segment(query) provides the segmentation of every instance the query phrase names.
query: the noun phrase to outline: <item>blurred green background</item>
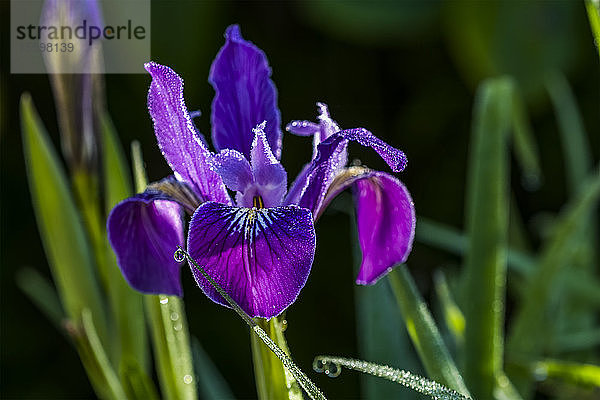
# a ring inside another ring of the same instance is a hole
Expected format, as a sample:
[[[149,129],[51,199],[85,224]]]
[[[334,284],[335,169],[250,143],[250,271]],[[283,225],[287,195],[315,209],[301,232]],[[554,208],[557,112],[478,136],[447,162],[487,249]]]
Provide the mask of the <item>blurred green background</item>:
[[[518,168],[513,164],[511,188],[534,249],[538,246],[548,220],[568,199],[561,146],[555,117],[544,82],[548,72],[564,72],[573,90],[589,135],[594,163],[600,158],[600,68],[582,1],[454,1],[346,2],[330,0],[302,2],[152,1],[152,59],[175,69],[185,80],[185,99],[190,110],[200,109],[204,115],[196,121],[201,131],[209,135],[210,106],[214,92],[206,80],[212,60],[224,41],[223,34],[228,24],[239,23],[244,36],[266,52],[273,70],[283,124],[293,119],[316,119],[315,101],[328,103],[333,117],[344,128],[363,126],[407,153],[409,166],[400,176],[412,194],[418,214],[462,229],[467,156],[474,90],[483,78],[507,73],[515,77],[524,95],[540,152],[544,180],[536,191],[523,184]],[[94,396],[74,349],[15,286],[15,271],[29,265],[50,276],[37,230],[27,186],[18,115],[18,98],[25,91],[29,91],[56,145],[59,149],[56,115],[47,75],[8,75],[8,53],[9,1],[0,3],[2,32],[1,93],[1,190],[2,200],[0,398],[89,398]],[[351,223],[347,215],[332,208],[319,222],[317,252],[311,276],[298,301],[288,309],[288,343],[299,366],[309,371],[313,356],[324,353],[357,356]],[[238,398],[256,398],[247,327],[230,311],[211,303],[196,286],[187,269],[182,271],[191,334],[198,337]],[[170,172],[156,145],[145,101],[150,78],[145,75],[110,75],[105,78],[108,108],[126,150],[133,139],[141,141],[150,181],[161,178]],[[408,262],[425,298],[431,294],[432,272],[442,265],[452,275],[460,259],[417,242]],[[291,179],[311,156],[312,140],[285,134],[282,160]],[[333,398],[359,398],[359,375],[347,371],[335,380],[311,374],[318,385]],[[351,145],[350,156],[374,168],[385,170],[385,165],[372,153]],[[396,367],[407,368],[400,359]]]

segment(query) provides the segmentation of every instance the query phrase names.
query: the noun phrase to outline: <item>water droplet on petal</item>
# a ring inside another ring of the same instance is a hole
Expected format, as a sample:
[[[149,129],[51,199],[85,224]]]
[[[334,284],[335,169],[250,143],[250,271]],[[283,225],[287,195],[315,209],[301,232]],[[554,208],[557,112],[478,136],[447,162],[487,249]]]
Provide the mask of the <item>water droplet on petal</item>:
[[[180,248],[178,248],[174,253],[174,258],[176,262],[183,262],[185,259],[185,255],[184,251]]]
[[[185,375],[183,378],[184,383],[187,384],[191,384],[193,381],[193,377],[190,375]]]
[[[164,305],[168,304],[169,300],[168,297],[164,296],[162,297],[161,297],[159,302]]]

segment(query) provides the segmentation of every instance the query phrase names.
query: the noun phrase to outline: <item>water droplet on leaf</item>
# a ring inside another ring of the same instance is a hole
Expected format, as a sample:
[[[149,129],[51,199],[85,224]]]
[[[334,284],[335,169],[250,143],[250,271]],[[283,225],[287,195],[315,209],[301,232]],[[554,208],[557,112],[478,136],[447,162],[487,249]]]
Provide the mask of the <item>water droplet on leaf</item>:
[[[184,251],[180,248],[178,248],[174,253],[174,258],[176,262],[183,262],[185,259],[185,255]]]
[[[185,375],[183,378],[184,383],[187,384],[191,384],[193,380],[193,377],[190,375]]]
[[[164,304],[162,305],[168,304],[169,300],[168,297],[161,297],[159,302],[161,303],[159,304]]]

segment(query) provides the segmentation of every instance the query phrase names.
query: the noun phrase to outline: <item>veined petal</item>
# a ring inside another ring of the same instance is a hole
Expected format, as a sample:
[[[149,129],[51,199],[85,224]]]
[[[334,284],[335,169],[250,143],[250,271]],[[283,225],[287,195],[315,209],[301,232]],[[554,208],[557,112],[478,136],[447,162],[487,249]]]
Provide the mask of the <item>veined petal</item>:
[[[356,283],[366,285],[374,284],[381,276],[390,271],[393,266],[405,262],[411,250],[415,232],[416,221],[414,205],[407,189],[399,180],[388,174],[381,172],[374,172],[372,176],[365,179],[357,180],[355,184],[355,196],[359,242],[363,255],[363,259]]]
[[[183,81],[171,68],[151,62],[144,65],[146,70],[152,75],[152,81],[148,95],[148,108],[154,122],[155,132],[160,149],[173,171],[192,186],[202,201],[216,201],[230,204],[231,200],[219,175],[210,168],[210,159],[212,155],[196,134],[195,128],[188,113],[183,96]]]
[[[406,167],[407,159],[403,152],[392,147],[375,136],[369,131],[363,128],[354,128],[335,133],[318,145],[317,155],[312,161],[308,168],[305,181],[296,181],[293,185],[302,185],[301,195],[297,204],[302,207],[310,209],[315,215],[321,205],[331,183],[339,171],[339,161],[345,152],[348,141],[355,141],[364,146],[373,148],[395,172],[400,172]],[[292,200],[289,195],[284,203],[289,204]],[[297,193],[297,188],[291,187],[290,192]]]
[[[252,170],[255,182],[260,187],[263,199],[266,207],[272,207],[280,205],[287,189],[287,173],[281,164],[274,155],[267,141],[265,131],[265,121],[252,130],[255,135],[252,146],[251,157]]]
[[[244,155],[236,150],[229,149],[225,149],[213,158],[212,164],[214,169],[221,177],[226,186],[231,190],[238,191],[243,191],[254,181],[250,164],[244,156]]]
[[[310,211],[296,206],[257,209],[233,207],[212,202],[208,202],[199,207],[191,220],[188,237],[188,252],[207,272],[250,316],[268,318],[278,315],[294,301],[307,280],[313,262],[316,240],[314,228]],[[193,273],[199,286],[210,299],[222,305],[228,305],[225,301],[203,277],[199,272],[192,268]]]
[[[154,191],[149,191],[124,200],[115,206],[108,217],[107,226],[108,237],[112,247],[115,252],[119,266],[125,278],[134,289],[146,293],[175,295],[182,296],[182,289],[180,279],[180,266],[173,258],[174,251],[184,243],[182,212],[182,207],[163,193]]]
[[[251,146],[253,139],[252,130],[255,126],[263,121],[267,120],[266,136],[270,146],[274,153],[276,158],[280,158],[281,150],[280,112],[277,107],[277,94],[275,86],[270,78],[271,72],[266,56],[262,50],[242,38],[238,25],[232,25],[226,29],[226,42],[219,52],[211,67],[209,80],[216,92],[212,105],[212,112],[211,116],[213,143],[217,149],[236,149],[250,159]]]

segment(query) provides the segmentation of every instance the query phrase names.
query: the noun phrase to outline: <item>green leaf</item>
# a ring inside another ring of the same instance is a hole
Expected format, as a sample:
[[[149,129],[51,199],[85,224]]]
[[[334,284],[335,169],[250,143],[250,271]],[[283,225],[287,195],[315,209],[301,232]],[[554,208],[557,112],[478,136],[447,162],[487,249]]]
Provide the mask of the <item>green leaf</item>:
[[[379,363],[388,364],[399,364],[403,369],[414,371],[420,370],[421,366],[415,356],[406,331],[402,326],[402,317],[395,302],[394,295],[387,281],[382,279],[373,285],[365,286],[355,284],[354,293],[356,312],[356,324],[359,353],[362,359],[375,360]],[[405,389],[388,381],[374,378],[368,375],[361,375],[361,382],[363,398],[376,400],[381,399],[402,398],[405,393]],[[359,244],[353,205],[349,204],[345,211],[350,211],[351,220],[352,244],[355,274],[357,274],[361,263],[362,257]]]
[[[387,275],[395,296],[410,337],[430,378],[465,395],[469,394],[462,378],[443,341],[436,325],[426,304],[421,297],[409,272],[405,265],[400,265]]]
[[[49,264],[64,308],[68,316],[77,323],[80,319],[84,309],[89,309],[101,341],[107,344],[107,323],[101,295],[94,271],[92,255],[80,217],[77,212],[73,198],[68,188],[67,179],[40,119],[28,94],[21,96],[21,122],[23,134],[23,144],[31,194],[39,230]]]
[[[107,290],[116,325],[120,347],[120,364],[119,373],[126,389],[131,397],[140,398],[129,391],[130,388],[136,390],[138,381],[142,380],[149,366],[148,341],[144,313],[143,295],[130,287],[125,280],[118,266],[115,255],[108,242],[105,229],[102,229],[106,256],[106,264],[108,284]],[[103,156],[102,160],[105,196],[105,208],[107,216],[118,202],[132,195],[132,185],[129,170],[115,130],[109,115],[105,112],[101,117],[101,125]],[[125,384],[133,380],[133,384]],[[122,374],[132,374],[127,376]]]
[[[524,186],[528,189],[538,189],[542,179],[542,174],[540,166],[538,150],[527,114],[525,104],[522,96],[519,90],[515,87],[513,91],[512,106],[512,121],[513,135],[512,135],[516,159],[519,163],[522,170],[522,178]]]
[[[462,256],[466,253],[469,238],[457,229],[428,219],[424,217],[418,217],[418,222],[416,230],[416,240],[422,243],[445,250],[451,253]],[[508,266],[523,276],[529,276],[535,267],[535,259],[530,254],[514,249],[508,248],[507,253]]]
[[[76,324],[70,327],[69,332],[74,340],[82,361],[98,397],[102,399],[113,400],[119,400],[127,398],[123,389],[111,365],[97,333],[91,313],[88,309],[84,309],[80,319],[81,325]]]
[[[567,81],[564,76],[558,73],[555,73],[548,76],[546,83],[549,95],[552,102],[557,119],[562,146],[564,152],[567,182],[571,193],[575,194],[584,182],[585,179],[591,171],[593,166],[591,153],[589,144],[581,116],[578,109],[576,101]]]
[[[153,400],[158,400],[159,398],[155,385],[151,378],[144,372],[144,368],[140,365],[137,359],[131,357],[129,352],[125,352],[121,358],[119,370],[119,375],[128,399]]]
[[[430,397],[435,400],[468,400],[471,398],[446,387],[439,383],[414,374],[408,371],[393,368],[386,365],[382,365],[364,361],[342,357],[328,356],[316,356],[313,364],[316,372],[324,372],[329,376],[335,377],[339,375],[342,367],[355,370],[363,373],[386,379],[392,382],[397,383]]]
[[[63,324],[66,317],[55,288],[35,269],[29,267],[25,267],[17,271],[16,282],[19,287],[53,324],[61,332],[63,332]]]
[[[600,2],[597,0],[585,0],[585,3],[590,25],[594,40],[594,43],[600,55]]]
[[[437,270],[434,276],[434,280],[436,292],[439,301],[443,312],[445,322],[448,329],[454,338],[457,344],[461,346],[464,344],[465,318],[462,312],[456,303],[451,293],[444,274],[442,270]]]
[[[196,337],[192,336],[192,351],[194,368],[198,381],[198,387],[200,394],[200,398],[207,399],[235,399],[226,381],[208,355],[202,347],[199,341]]]
[[[555,282],[563,269],[567,266],[575,248],[574,244],[578,239],[576,233],[581,226],[586,224],[600,197],[600,173],[594,171],[593,176],[586,178],[578,194],[566,207],[556,221],[551,237],[544,243],[537,267],[527,285],[521,304],[516,313],[508,343],[509,355],[515,359],[535,359],[540,355],[546,345],[548,320],[550,317],[548,308],[554,295]],[[529,393],[531,377],[515,376],[513,380],[522,393]]]
[[[533,369],[536,375],[540,375],[548,378],[560,380],[580,386],[587,386],[600,388],[600,366],[596,365],[570,362],[557,360],[544,360],[534,363]]]
[[[508,150],[507,143],[511,120],[514,85],[509,78],[485,80],[478,90],[474,109],[467,190],[466,223],[469,242],[465,260],[465,282],[464,299],[468,299],[463,310],[466,317],[464,367],[465,380],[476,398],[492,399],[497,375],[502,371],[503,355],[503,331],[509,206],[508,185]]]

